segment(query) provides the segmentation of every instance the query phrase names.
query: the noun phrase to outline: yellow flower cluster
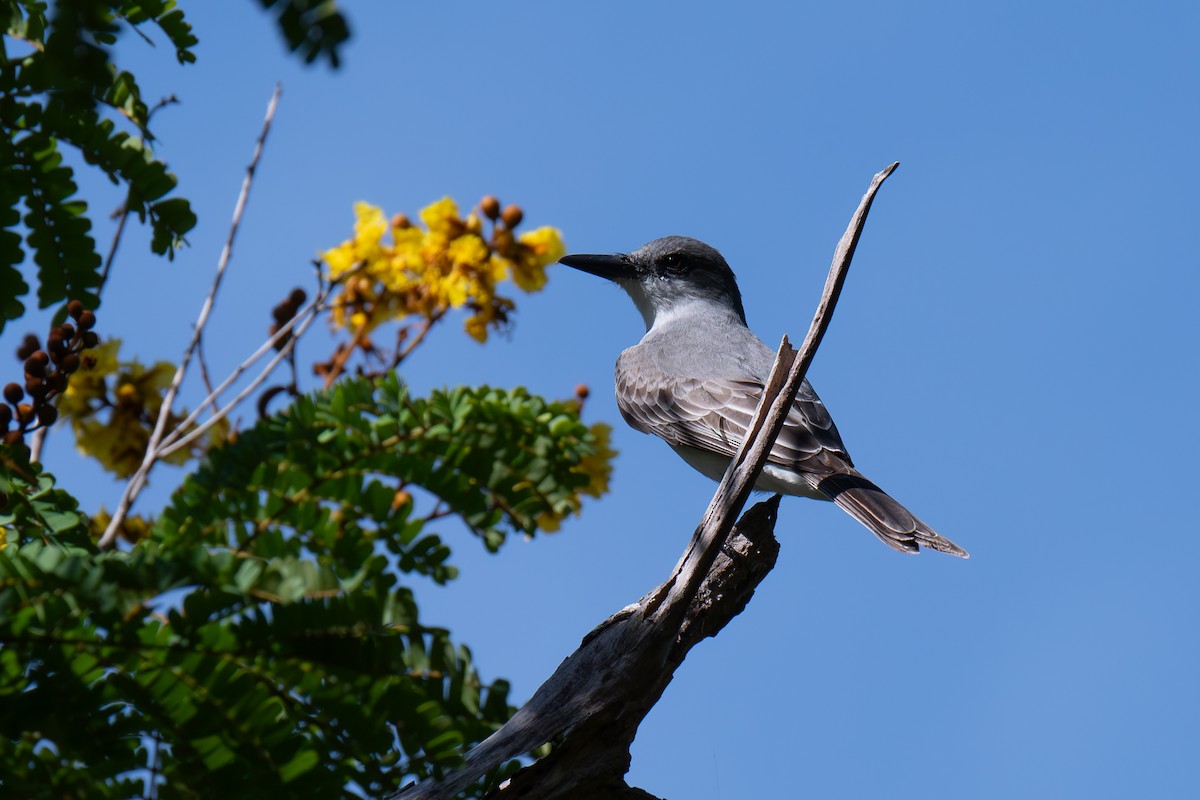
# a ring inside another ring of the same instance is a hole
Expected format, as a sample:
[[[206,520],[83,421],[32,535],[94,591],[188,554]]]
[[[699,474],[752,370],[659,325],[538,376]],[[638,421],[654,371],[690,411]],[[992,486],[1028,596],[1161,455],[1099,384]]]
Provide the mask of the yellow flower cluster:
[[[389,222],[380,208],[363,202],[355,204],[356,221],[353,238],[321,254],[332,280],[344,277],[340,293],[334,300],[333,322],[362,336],[383,322],[417,316],[432,324],[451,309],[463,308],[471,312],[465,323],[466,331],[479,342],[486,341],[489,329],[504,325],[515,305],[512,300],[497,293],[497,286],[508,277],[526,293],[541,289],[546,281],[545,268],[566,254],[560,232],[549,226],[519,234],[514,232],[524,215],[516,205],[501,210],[495,198],[485,196],[478,210],[461,217],[458,207],[448,196],[426,207],[419,213],[425,229],[412,224],[402,213]],[[390,230],[391,243],[384,241]]]
[[[561,514],[547,513],[538,517],[538,527],[545,532],[555,532],[559,530],[562,521],[570,513],[579,514],[582,507],[582,496],[601,497],[608,492],[613,467],[612,462],[617,453],[611,446],[612,427],[602,421],[589,426],[595,450],[591,455],[584,457],[571,471],[587,476],[589,480],[588,484],[578,489],[570,501],[570,512]]]
[[[121,361],[119,357],[120,339],[109,339],[87,353],[78,372],[73,374],[58,404],[59,417],[69,420],[80,452],[96,459],[106,469],[121,477],[130,477],[141,464],[166,391],[170,384],[176,368],[170,362],[160,361],[148,368],[137,361]],[[183,464],[195,455],[195,450],[181,448],[162,459],[169,463]],[[187,411],[180,409],[170,414],[166,429],[171,430],[183,421]],[[212,430],[223,429],[213,437],[218,439],[228,427],[217,425]]]

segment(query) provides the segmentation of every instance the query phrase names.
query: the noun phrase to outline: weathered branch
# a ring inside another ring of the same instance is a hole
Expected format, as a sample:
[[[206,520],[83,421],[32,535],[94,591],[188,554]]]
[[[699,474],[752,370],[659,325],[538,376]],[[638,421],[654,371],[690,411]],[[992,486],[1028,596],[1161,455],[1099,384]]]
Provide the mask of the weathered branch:
[[[524,706],[502,728],[467,754],[463,767],[440,782],[428,781],[393,795],[394,800],[442,800],[454,797],[497,764],[565,735],[551,754],[520,772],[493,796],[501,798],[650,800],[650,795],[626,785],[623,777],[629,768],[629,747],[644,716],[659,698],[688,651],[704,637],[714,635],[745,607],[754,590],[774,565],[778,547],[772,533],[780,497],[755,505],[734,527],[733,522],[748,497],[778,435],[829,322],[875,193],[898,164],[893,164],[875,176],[838,245],[820,303],[802,347],[797,353],[784,338],[745,441],[732,461],[688,547],[669,579],[637,602],[609,618],[584,638],[580,648],[565,661]]]

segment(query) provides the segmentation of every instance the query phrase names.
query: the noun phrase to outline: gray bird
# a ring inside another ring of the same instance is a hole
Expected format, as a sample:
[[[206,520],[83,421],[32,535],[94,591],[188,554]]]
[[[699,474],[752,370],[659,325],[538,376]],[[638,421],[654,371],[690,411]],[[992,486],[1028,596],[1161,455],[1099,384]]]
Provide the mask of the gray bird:
[[[616,365],[616,397],[621,414],[633,429],[663,438],[691,467],[719,482],[743,439],[776,355],[749,330],[734,274],[717,249],[689,237],[673,236],[657,239],[628,254],[565,256],[560,263],[618,283],[631,297],[646,322],[647,332],[639,344],[621,353]],[[922,546],[964,558],[968,552],[937,533],[855,469],[831,417],[808,381],[804,381],[755,489],[835,502],[894,549],[915,554]]]

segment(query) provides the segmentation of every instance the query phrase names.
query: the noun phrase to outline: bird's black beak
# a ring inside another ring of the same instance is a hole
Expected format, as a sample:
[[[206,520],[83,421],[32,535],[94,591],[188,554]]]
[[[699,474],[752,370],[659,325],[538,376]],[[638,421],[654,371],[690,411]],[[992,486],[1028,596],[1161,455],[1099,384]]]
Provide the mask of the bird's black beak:
[[[621,254],[602,255],[590,254],[572,254],[561,258],[559,263],[614,281],[634,278],[636,274],[636,269],[627,255]]]

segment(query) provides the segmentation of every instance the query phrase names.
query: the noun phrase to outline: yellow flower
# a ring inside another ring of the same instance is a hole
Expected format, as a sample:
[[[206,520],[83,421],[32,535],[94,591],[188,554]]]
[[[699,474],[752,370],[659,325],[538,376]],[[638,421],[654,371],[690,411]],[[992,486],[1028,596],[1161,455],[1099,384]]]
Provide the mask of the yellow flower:
[[[420,215],[430,232],[437,233],[452,237],[460,233],[463,224],[459,217],[459,211],[457,206],[451,198],[445,197],[421,210]]]
[[[560,231],[552,227],[547,226],[522,234],[518,241],[533,251],[540,265],[545,266],[555,263],[567,253]]]
[[[419,216],[424,228],[412,225],[404,214],[395,216],[399,224],[390,225],[380,208],[363,202],[356,203],[354,237],[321,254],[333,279],[364,263],[363,271],[342,286],[333,304],[332,321],[336,327],[370,330],[388,320],[412,325],[414,317],[435,321],[452,308],[470,309],[464,325],[469,335],[483,343],[491,330],[507,324],[515,303],[495,293],[498,285],[509,277],[525,292],[540,290],[546,283],[545,267],[561,258],[565,251],[560,232],[547,226],[517,236],[510,226],[487,221],[475,211],[461,218],[458,205],[447,196],[422,209]],[[391,231],[391,245],[383,241],[386,232]]]
[[[80,370],[72,376],[59,403],[59,416],[71,423],[79,451],[96,459],[106,469],[122,477],[130,476],[142,462],[152,429],[156,422],[165,392],[175,373],[175,366],[162,360],[147,368],[136,360],[122,362],[117,355],[122,341],[112,338],[89,352]],[[168,463],[181,464],[193,457],[197,449],[181,448],[165,458]],[[187,413],[182,408],[169,415],[168,428],[176,427]]]
[[[449,245],[446,253],[456,266],[465,266],[472,267],[477,269],[486,262],[489,256],[489,251],[485,243],[479,236],[472,234],[465,234],[454,239]]]
[[[512,276],[515,283],[522,289],[528,292],[539,291],[546,283],[545,267],[556,262],[565,255],[566,250],[559,231],[551,227],[543,227],[521,235],[518,240],[518,255],[513,264]]]
[[[544,287],[547,280],[543,266],[538,263],[536,259],[522,252],[512,264],[512,278],[518,287],[527,292],[537,291]]]
[[[352,242],[347,241],[341,245],[321,253],[321,257],[329,266],[330,277],[335,279],[352,268],[356,262],[355,249]]]
[[[117,372],[118,368],[117,356],[122,340],[113,338],[104,341],[96,348],[89,350],[80,370],[71,376],[66,389],[58,402],[59,415],[64,418],[75,418],[91,412],[91,403],[106,395],[107,388],[106,377]]]
[[[467,333],[480,344],[485,343],[488,337],[488,317],[481,313],[477,313],[467,319],[464,326]]]
[[[584,494],[597,498],[608,492],[612,469],[612,461],[618,453],[611,446],[612,426],[599,421],[590,427],[595,452],[583,458],[573,470],[589,476],[589,483],[579,491]]]
[[[376,254],[384,234],[388,229],[388,223],[382,209],[364,202],[357,202],[354,207],[356,216],[354,244],[360,259],[369,260]]]

